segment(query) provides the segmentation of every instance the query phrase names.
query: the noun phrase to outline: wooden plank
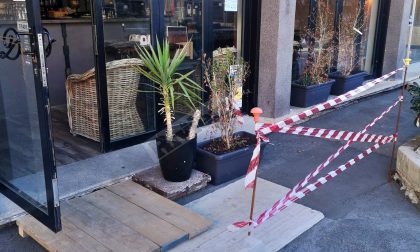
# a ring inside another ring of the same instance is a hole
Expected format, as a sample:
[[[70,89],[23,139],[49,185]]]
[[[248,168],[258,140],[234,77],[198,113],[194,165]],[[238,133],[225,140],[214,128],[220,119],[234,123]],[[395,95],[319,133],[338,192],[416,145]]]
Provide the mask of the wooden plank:
[[[245,228],[236,232],[229,232],[226,227],[234,221],[245,220],[249,218],[248,213],[250,201],[250,190],[243,190],[243,180],[238,181],[188,204],[188,207],[208,218],[214,220],[216,224],[207,232],[192,240],[186,242],[176,247],[173,251],[240,251],[277,251],[321,220],[324,216],[319,212],[298,204],[293,204],[288,208],[257,228],[252,230],[251,238],[247,234],[249,229]],[[258,185],[256,194],[258,199],[255,206],[255,217],[268,207],[272,205],[275,200],[287,193],[288,189],[263,179],[258,179]],[[221,211],[217,206],[222,206],[225,211]]]
[[[128,181],[108,187],[109,190],[140,207],[166,221],[172,224],[188,233],[190,239],[207,230],[211,226],[211,222],[205,218],[182,206],[159,195],[131,181]]]
[[[104,245],[114,251],[159,251],[159,246],[132,229],[118,221],[93,205],[81,198],[78,198],[62,203],[62,211],[66,219]]]
[[[68,123],[67,110],[66,105],[62,106],[55,106],[51,108],[51,116],[53,127],[54,146],[56,153],[56,162],[58,166],[69,164],[78,161],[93,157],[101,154],[99,150],[99,144],[92,140],[79,136],[73,136],[70,132]]]
[[[130,202],[111,192],[105,189],[94,192],[83,197],[83,199],[89,202],[93,205],[102,210],[114,218],[133,229],[160,246],[162,250],[167,250],[188,239],[188,234],[184,231],[163,220]]]
[[[24,238],[28,237],[27,233],[24,232],[26,231],[24,231],[22,226],[18,226],[18,232],[21,237]]]
[[[84,248],[88,251],[101,252],[110,252],[111,250],[89,235],[82,230],[78,228],[72,223],[69,221],[63,216],[62,217],[62,232],[64,232],[67,236],[76,241]]]
[[[55,233],[50,230],[31,216],[27,215],[26,216],[19,218],[16,222],[19,228],[23,230],[25,233],[31,237],[47,250],[50,251],[56,251],[73,252],[75,251],[86,252],[90,251],[82,247],[79,243],[74,240],[70,238],[63,232]]]

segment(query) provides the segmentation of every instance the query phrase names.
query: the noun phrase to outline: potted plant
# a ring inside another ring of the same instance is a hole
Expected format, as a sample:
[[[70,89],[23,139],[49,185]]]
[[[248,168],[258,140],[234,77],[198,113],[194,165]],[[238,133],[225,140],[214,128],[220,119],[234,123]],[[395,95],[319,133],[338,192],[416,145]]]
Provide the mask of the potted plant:
[[[333,51],[332,41],[333,37],[333,30],[332,32],[333,23],[332,16],[328,10],[328,5],[322,1],[318,1],[318,9],[324,11],[318,12],[315,29],[306,28],[306,37],[309,42],[308,57],[305,63],[303,74],[298,80],[292,82],[291,93],[291,105],[299,107],[307,107],[326,101],[329,96],[332,84],[334,83],[334,80],[329,80],[328,75],[328,71],[331,62]]]
[[[338,27],[338,42],[336,50],[338,54],[337,71],[330,74],[329,77],[336,80],[331,89],[331,94],[336,95],[340,95],[356,88],[362,84],[367,76],[366,72],[360,70],[360,59],[359,54],[360,48],[366,36],[362,36],[366,33],[366,21],[364,17],[368,16],[363,14],[363,8],[357,8],[357,9],[346,12],[347,15],[340,17],[340,21]]]
[[[136,44],[136,50],[144,65],[137,68],[138,72],[150,80],[154,84],[145,84],[148,90],[139,90],[142,92],[157,92],[160,96],[159,113],[163,115],[166,126],[166,131],[162,134],[158,134],[156,138],[157,149],[160,165],[164,178],[169,181],[176,182],[189,180],[194,163],[197,142],[196,137],[196,128],[201,114],[200,110],[195,110],[191,126],[189,132],[179,128],[174,129],[172,125],[172,121],[174,117],[175,105],[180,101],[186,101],[186,105],[195,108],[195,104],[199,103],[201,98],[197,93],[203,91],[200,85],[193,81],[190,77],[194,70],[184,74],[177,73],[177,69],[186,57],[187,53],[186,47],[176,51],[175,55],[171,58],[168,40],[164,42],[162,47],[158,40],[156,50],[151,46],[146,48]]]
[[[408,90],[410,93],[412,97],[411,102],[410,100],[411,106],[410,108],[415,112],[416,116],[415,115],[414,125],[419,128],[420,128],[420,86],[417,82],[413,82],[409,87]],[[419,145],[415,147],[414,150],[417,154],[420,154],[420,145]]]
[[[215,51],[213,60],[208,59],[204,63],[204,80],[210,92],[209,107],[212,119],[217,122],[213,124],[216,130],[220,133],[220,137],[198,144],[197,155],[197,169],[212,176],[212,183],[217,185],[241,176],[245,174],[248,166],[256,143],[256,139],[255,135],[245,132],[240,132],[234,133],[237,120],[236,110],[237,108],[235,96],[237,96],[237,92],[241,87],[245,80],[249,72],[249,65],[241,58],[236,56],[235,50],[231,48],[226,48]]]

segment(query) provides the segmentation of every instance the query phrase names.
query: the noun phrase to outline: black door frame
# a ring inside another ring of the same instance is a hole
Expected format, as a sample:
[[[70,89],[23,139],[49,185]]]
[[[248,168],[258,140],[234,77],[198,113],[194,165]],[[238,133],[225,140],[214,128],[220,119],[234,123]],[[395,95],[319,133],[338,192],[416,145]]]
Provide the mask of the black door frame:
[[[157,111],[159,99],[159,95],[155,93],[155,98],[156,130],[137,136],[113,142],[110,141],[109,119],[106,72],[106,66],[103,23],[102,12],[102,1],[92,1],[92,15],[95,59],[97,88],[99,113],[101,148],[102,153],[144,142],[153,138],[158,131],[162,130],[164,125],[162,117],[158,115]],[[243,112],[248,113],[251,108],[257,104],[258,76],[258,60],[260,12],[260,5],[261,0],[244,0],[243,11],[243,21],[244,60],[250,62],[252,74],[244,85],[245,94],[243,100]],[[203,53],[207,55],[212,55],[213,47],[213,0],[202,0],[202,43]],[[156,38],[163,42],[165,34],[164,0],[150,0],[150,11],[151,33],[152,46],[156,46]],[[203,99],[205,103],[208,99],[208,92],[203,92]]]
[[[376,31],[374,44],[374,48],[372,66],[372,77],[376,78],[381,76],[383,71],[383,67],[385,51],[387,35],[388,26],[390,9],[391,1],[387,0],[379,0],[378,13],[376,23]]]
[[[43,38],[43,33],[41,21],[41,13],[39,0],[26,0],[26,6],[31,44],[33,46],[32,50],[34,54],[32,63],[34,68],[34,79],[36,96],[38,113],[38,117],[44,167],[44,178],[46,190],[47,209],[46,213],[37,207],[38,203],[16,192],[20,189],[13,190],[0,182],[0,192],[42,223],[56,233],[61,230],[61,217],[57,184],[57,174],[54,157],[52,134],[48,93],[48,87],[42,80],[41,56],[43,58],[43,62],[45,62],[44,52],[41,52],[37,49],[45,46],[39,43]],[[39,40],[39,35],[42,38]]]

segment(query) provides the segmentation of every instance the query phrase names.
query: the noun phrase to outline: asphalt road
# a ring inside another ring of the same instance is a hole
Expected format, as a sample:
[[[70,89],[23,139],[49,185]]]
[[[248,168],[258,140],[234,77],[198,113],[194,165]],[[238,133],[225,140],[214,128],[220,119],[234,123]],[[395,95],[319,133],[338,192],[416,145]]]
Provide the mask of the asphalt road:
[[[323,212],[326,218],[286,246],[282,251],[415,251],[420,251],[420,209],[408,201],[395,182],[388,183],[387,178],[391,149],[391,145],[387,145],[365,159],[299,202],[299,203]],[[291,187],[341,146],[342,142],[304,137],[279,134],[268,135],[272,144],[265,148],[258,176],[287,187]],[[397,98],[399,91],[394,91],[369,98],[326,114],[302,124],[306,126],[357,131],[361,129],[379,114]],[[23,239],[17,236],[17,229],[15,225],[0,228],[0,251],[44,251],[30,238]],[[399,144],[403,143],[419,134],[420,130],[413,126],[414,113],[409,110],[408,98],[403,109]],[[395,126],[396,109],[378,123],[370,132],[380,134],[391,134]],[[351,147],[337,160],[326,169],[327,172],[356,155],[369,146],[365,144],[356,144]],[[217,186],[210,186],[203,190],[178,201],[182,205],[226,185]]]

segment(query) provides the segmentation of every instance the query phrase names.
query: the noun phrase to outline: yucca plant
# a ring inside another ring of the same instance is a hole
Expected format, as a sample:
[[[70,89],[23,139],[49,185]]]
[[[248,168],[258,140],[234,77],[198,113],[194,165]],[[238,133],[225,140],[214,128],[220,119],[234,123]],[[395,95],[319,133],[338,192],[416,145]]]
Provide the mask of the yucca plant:
[[[204,89],[189,77],[195,72],[195,69],[185,74],[178,73],[177,69],[186,57],[187,53],[186,45],[181,49],[176,51],[174,56],[171,59],[169,42],[165,40],[162,46],[157,39],[156,51],[152,46],[144,47],[138,44],[136,46],[136,50],[140,59],[143,61],[143,66],[137,68],[138,72],[154,83],[154,85],[144,84],[152,89],[152,91],[140,90],[143,92],[158,92],[161,96],[161,100],[159,112],[160,114],[164,115],[164,120],[166,124],[166,139],[169,143],[173,141],[173,137],[172,120],[174,119],[175,107],[176,101],[186,103],[185,106],[189,106],[191,108],[195,108],[196,104],[200,104],[201,98],[198,94]],[[193,124],[190,131],[194,131],[196,125]],[[193,115],[197,115],[201,114],[197,112]],[[193,120],[193,122],[198,122],[198,120]]]

